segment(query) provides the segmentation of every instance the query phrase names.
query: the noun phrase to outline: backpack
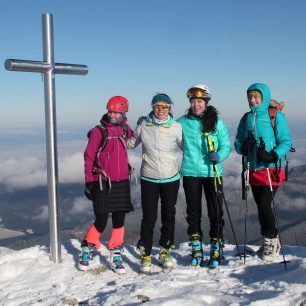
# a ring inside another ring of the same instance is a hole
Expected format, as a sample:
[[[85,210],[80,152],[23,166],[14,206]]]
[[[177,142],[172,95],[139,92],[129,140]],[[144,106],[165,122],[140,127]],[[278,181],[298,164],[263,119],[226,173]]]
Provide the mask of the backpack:
[[[108,135],[108,133],[106,127],[101,123],[102,124],[95,126],[99,128],[102,137],[98,148],[97,154],[99,154],[103,151],[106,146],[107,143],[110,138]],[[110,137],[113,138],[111,139],[118,138],[123,141],[125,145],[126,140],[128,137],[128,129],[126,124],[122,124],[123,131],[123,135],[121,136]],[[92,130],[93,130],[93,128],[89,130],[87,134],[87,138],[89,138]]]
[[[274,131],[275,133],[275,122],[276,118],[277,110],[282,111],[285,105],[284,106],[284,102],[278,102],[277,100],[271,99],[270,102],[269,108],[268,108],[271,124]]]
[[[128,131],[127,124],[125,124],[125,123],[121,125],[123,129],[123,134],[122,136],[118,136],[110,137],[108,135],[107,128],[101,123],[102,124],[95,126],[98,127],[102,137],[96,154],[95,160],[93,164],[93,168],[92,171],[94,174],[103,173],[105,177],[107,177],[106,173],[101,168],[98,163],[98,158],[101,153],[105,148],[109,139],[120,139],[124,145],[125,146],[126,146],[126,142],[128,138]],[[128,168],[130,176],[133,172],[134,168],[128,163]],[[89,138],[93,128],[89,130],[87,134],[87,138]]]

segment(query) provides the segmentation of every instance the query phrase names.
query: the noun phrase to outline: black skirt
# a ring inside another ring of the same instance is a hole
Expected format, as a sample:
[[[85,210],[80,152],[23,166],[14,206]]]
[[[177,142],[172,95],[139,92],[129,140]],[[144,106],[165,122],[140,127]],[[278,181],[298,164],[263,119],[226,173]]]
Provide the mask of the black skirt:
[[[111,187],[107,181],[103,181],[103,190],[100,190],[99,182],[95,182],[95,186],[93,194],[93,205],[94,213],[97,214],[117,212],[128,212],[133,211],[133,206],[131,200],[130,180],[123,180],[116,182],[111,182]]]

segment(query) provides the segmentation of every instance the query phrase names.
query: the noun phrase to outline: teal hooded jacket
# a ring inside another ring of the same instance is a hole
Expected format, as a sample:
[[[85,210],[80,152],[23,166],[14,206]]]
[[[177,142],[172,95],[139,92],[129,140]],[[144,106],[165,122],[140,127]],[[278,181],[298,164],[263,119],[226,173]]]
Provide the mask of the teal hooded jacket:
[[[183,158],[181,168],[181,176],[206,177],[214,177],[214,167],[209,157],[210,150],[209,152],[207,137],[203,134],[202,129],[203,129],[201,119],[194,116],[185,115],[176,120],[182,125],[183,131]],[[231,149],[230,139],[226,125],[221,119],[218,119],[215,131],[210,133],[209,136],[213,140],[215,149],[220,157],[220,161],[216,164],[218,175],[222,176],[223,173],[221,163],[229,156]]]
[[[277,166],[283,168],[285,164],[284,158],[291,148],[291,134],[284,114],[280,111],[276,111],[275,127],[273,129],[268,109],[270,104],[271,95],[270,90],[265,84],[259,83],[254,83],[246,91],[257,90],[262,94],[262,102],[256,106],[250,106],[251,111],[242,117],[238,126],[236,137],[234,145],[238,154],[242,154],[241,149],[242,145],[251,133],[255,136],[256,142],[249,154],[248,159],[250,163],[250,170],[256,170],[266,168],[271,168],[275,167],[275,164],[266,164],[258,160],[257,153],[260,143],[261,137],[265,145],[265,149],[268,153],[273,150],[278,156]]]

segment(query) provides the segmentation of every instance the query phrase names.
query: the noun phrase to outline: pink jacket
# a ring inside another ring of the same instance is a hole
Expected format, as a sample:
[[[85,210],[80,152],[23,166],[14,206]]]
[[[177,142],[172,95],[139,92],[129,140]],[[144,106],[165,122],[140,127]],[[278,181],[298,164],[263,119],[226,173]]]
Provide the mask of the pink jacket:
[[[97,162],[103,173],[102,178],[105,180],[117,181],[129,179],[128,158],[126,147],[126,139],[122,137],[125,135],[124,130],[122,126],[127,120],[125,116],[118,124],[109,123],[106,113],[100,121],[107,129],[108,139],[104,150],[99,154]],[[99,180],[99,175],[92,172],[97,153],[102,137],[102,135],[99,127],[96,127],[91,131],[87,146],[84,153],[84,163],[85,181],[86,183]],[[133,132],[131,128],[127,125],[127,129],[128,139],[132,136]]]

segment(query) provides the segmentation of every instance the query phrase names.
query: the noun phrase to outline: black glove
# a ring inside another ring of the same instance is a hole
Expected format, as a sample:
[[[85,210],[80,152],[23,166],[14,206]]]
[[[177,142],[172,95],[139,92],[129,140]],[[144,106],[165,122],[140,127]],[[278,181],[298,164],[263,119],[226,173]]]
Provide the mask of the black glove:
[[[94,183],[95,182],[88,182],[90,183],[86,183],[85,189],[84,193],[87,198],[87,199],[92,200],[93,200]]]
[[[258,160],[267,163],[273,163],[277,161],[278,160],[278,156],[274,151],[268,152],[264,149],[263,148],[258,150]]]
[[[242,145],[241,149],[241,153],[244,155],[248,155],[248,154],[251,150],[254,145],[255,145],[256,141],[255,137],[254,136],[252,132],[247,139],[246,139]]]

